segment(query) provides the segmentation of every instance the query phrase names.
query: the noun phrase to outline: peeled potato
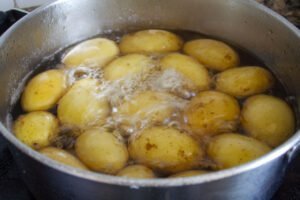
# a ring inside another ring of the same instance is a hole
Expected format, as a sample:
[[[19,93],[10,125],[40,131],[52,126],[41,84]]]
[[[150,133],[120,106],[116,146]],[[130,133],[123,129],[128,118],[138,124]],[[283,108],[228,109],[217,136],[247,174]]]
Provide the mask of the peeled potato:
[[[174,106],[169,102],[174,101],[176,97],[167,93],[161,92],[147,91],[138,94],[131,99],[125,102],[118,107],[116,113],[113,113],[114,117],[119,121],[121,121],[121,123],[124,127],[141,126],[142,123],[151,125],[155,123],[162,123],[166,119],[170,118],[174,110]]]
[[[78,44],[72,49],[63,57],[62,61],[65,65],[68,68],[81,66],[93,68],[98,67],[102,67],[112,60],[119,54],[119,50],[118,47],[114,41],[108,39],[102,38],[96,38],[94,39],[88,40]]]
[[[35,111],[42,111],[51,109],[57,102],[65,92],[66,88],[65,76],[63,72],[59,70],[48,70],[37,75],[29,81],[25,88],[21,98],[21,103],[23,110],[28,112]]]
[[[190,171],[186,171],[182,172],[169,176],[169,178],[173,178],[186,177],[190,177],[204,174],[209,173],[209,172],[202,170],[188,170]]]
[[[257,95],[247,99],[243,107],[242,112],[242,117],[241,121],[244,129],[249,135],[259,140],[264,142],[273,147],[280,145],[282,143],[292,135],[295,129],[295,118],[292,110],[288,104],[282,100],[278,98],[272,96],[264,95]]]
[[[214,91],[206,91],[200,93],[192,99],[185,112],[184,116],[187,123],[193,132],[200,135],[212,135],[227,132],[235,131],[237,128],[239,118],[240,110],[237,100],[230,96],[226,94],[220,92]]]
[[[237,53],[231,47],[224,43],[220,41],[209,39],[197,39],[199,40],[194,40],[186,43],[183,49],[185,53],[191,56],[196,58],[199,62],[203,64],[207,67],[214,70],[219,71],[223,71],[230,68],[237,67],[239,64],[239,57]]]
[[[140,54],[130,54],[118,58],[112,62],[104,68],[104,78],[107,80],[114,80],[121,79],[126,77],[130,77],[136,75],[145,75],[152,69],[154,65],[152,60],[150,57]]]
[[[274,81],[273,77],[271,73],[265,69],[260,67],[251,66],[249,67],[243,67],[231,69],[225,71],[216,75],[216,89],[218,90],[236,97],[245,97],[256,94],[262,93],[271,88]]]
[[[82,79],[74,84],[71,88],[62,98],[59,102],[57,111],[59,120],[62,124],[83,129],[90,126],[103,124],[106,118],[110,111],[110,107],[108,101],[102,97],[97,94],[97,80],[93,79]]]
[[[144,31],[140,31],[130,34],[126,35],[122,38],[119,46],[122,53],[128,54],[129,53],[163,53],[176,51],[180,50],[181,47],[183,43],[181,39],[176,35],[170,32],[162,30],[142,30]]]
[[[33,112],[23,115],[20,116],[15,122],[13,128],[13,130],[17,138],[24,143],[29,146],[35,149],[39,149],[47,146],[51,143],[52,139],[56,137],[58,133],[58,122],[54,115],[50,113],[42,111],[36,111],[38,112]]]
[[[208,72],[206,68],[198,62],[192,58],[188,56],[181,54],[177,53],[173,53],[166,56],[160,61],[160,65],[163,71],[164,70],[169,69],[173,69],[175,70],[182,75],[185,79],[189,80],[191,84],[187,84],[187,88],[192,91],[198,91],[205,90],[209,89],[210,83],[210,77]]]
[[[90,129],[79,136],[76,142],[75,147],[76,153],[80,160],[87,166],[91,169],[100,172],[111,174],[115,174],[125,166],[127,162],[128,158],[128,154],[127,149],[125,144],[119,140],[116,136],[109,132],[103,131],[100,129]]]
[[[63,164],[71,166],[76,168],[83,169],[87,170],[87,168],[74,156],[68,152],[64,150],[57,148],[52,147],[48,147],[41,150],[40,149],[40,153],[50,158]]]
[[[154,178],[156,177],[152,170],[145,166],[141,165],[131,165],[121,170],[117,175],[118,176],[134,178],[141,178],[145,179]]]
[[[232,133],[229,133],[215,136],[209,144],[208,147],[207,154],[218,164],[218,168],[222,169],[237,166],[242,164],[253,160],[262,156],[272,150],[267,145],[255,139],[245,136],[237,134]]]
[[[137,136],[133,136],[130,141],[128,149],[130,156],[135,162],[146,165],[163,173],[176,173],[182,171],[191,169],[198,166],[201,159],[203,158],[204,154],[199,144],[190,136],[173,128],[163,127],[152,127],[147,129],[142,130]]]

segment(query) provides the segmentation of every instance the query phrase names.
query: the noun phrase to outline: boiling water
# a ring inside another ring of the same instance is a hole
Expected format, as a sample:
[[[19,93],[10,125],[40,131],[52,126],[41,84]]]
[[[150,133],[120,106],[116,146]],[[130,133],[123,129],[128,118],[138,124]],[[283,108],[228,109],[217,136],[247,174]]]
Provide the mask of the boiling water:
[[[102,69],[93,69],[83,66],[66,70],[67,80],[67,84],[70,86],[78,80],[88,77],[98,79],[101,84],[95,92],[98,98],[107,98],[112,107],[112,116],[108,117],[103,127],[112,131],[119,132],[124,136],[119,139],[126,138],[135,133],[140,129],[152,126],[151,120],[146,118],[142,120],[137,114],[129,119],[128,116],[118,115],[118,107],[125,101],[130,101],[137,94],[144,91],[152,90],[161,92],[168,91],[180,97],[170,96],[166,95],[158,106],[149,110],[143,110],[146,115],[150,115],[159,110],[168,107],[174,109],[172,116],[161,123],[166,126],[175,127],[180,130],[184,130],[188,132],[182,119],[181,114],[190,99],[197,94],[187,90],[186,86],[191,84],[189,80],[185,79],[182,75],[171,69],[163,72],[159,71],[157,63],[162,55],[152,55],[153,64],[149,65],[147,73],[141,73],[135,76],[129,77],[115,81],[105,81],[103,77],[103,73]],[[61,59],[68,51],[73,45],[58,52],[52,56],[44,59],[37,69],[29,78],[28,81],[35,75],[45,70],[53,68],[62,68]],[[72,132],[68,127],[61,127],[61,135],[54,141],[54,145],[66,149],[72,149],[74,145],[76,135],[73,128]],[[234,46],[240,57],[240,66],[256,66],[267,67],[261,61],[246,50]],[[190,40],[202,38],[211,38],[207,36],[197,33],[185,31],[171,31],[182,37],[185,42]],[[267,93],[284,98],[286,95],[285,90],[277,80],[275,86]],[[119,42],[121,36],[124,35],[124,32],[117,32],[99,36]],[[23,113],[19,100],[12,110],[13,121]],[[124,117],[132,122],[132,126],[128,127],[121,126]],[[56,115],[56,108],[52,108],[51,112]],[[208,160],[205,164],[209,167],[211,164]],[[216,73],[210,70],[212,76]],[[240,104],[243,104],[243,100],[239,100]]]

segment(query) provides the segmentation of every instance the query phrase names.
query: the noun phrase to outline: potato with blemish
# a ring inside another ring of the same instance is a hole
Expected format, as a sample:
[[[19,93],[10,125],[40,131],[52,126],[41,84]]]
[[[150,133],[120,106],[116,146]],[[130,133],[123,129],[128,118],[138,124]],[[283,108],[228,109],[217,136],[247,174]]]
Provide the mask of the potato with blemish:
[[[107,80],[112,81],[127,78],[127,77],[131,78],[134,76],[147,76],[147,75],[151,69],[155,66],[153,60],[148,56],[147,56],[140,54],[130,54],[123,56],[116,59],[109,64],[104,68],[104,78]]]
[[[80,66],[85,67],[95,68],[104,66],[118,56],[119,52],[119,49],[117,45],[114,41],[104,38],[96,38],[94,39],[87,40],[85,41],[80,43],[74,47],[63,57],[62,61],[68,69],[69,68],[76,67]]]
[[[239,134],[229,133],[216,136],[209,142],[207,153],[210,158],[215,161],[219,169],[224,169],[237,166],[253,160],[258,158],[272,150],[265,144],[255,139],[245,136]]]
[[[137,94],[127,101],[117,107],[117,112],[113,113],[114,118],[118,120],[125,129],[135,126],[140,127],[142,123],[147,123],[145,124],[151,125],[157,123],[163,123],[166,119],[170,118],[175,108],[170,102],[175,100],[178,98],[168,93],[149,91],[145,91]]]
[[[188,170],[190,171],[186,171],[182,172],[169,176],[169,178],[173,178],[186,177],[190,177],[200,175],[209,173],[208,171],[202,170]]]
[[[214,91],[206,91],[200,93],[192,99],[184,113],[184,118],[188,125],[194,133],[201,136],[206,135],[213,135],[221,133],[234,131],[237,129],[239,118],[240,112],[240,108],[237,100],[230,96],[226,94],[220,92]]]
[[[65,150],[53,147],[47,147],[39,151],[42,154],[60,163],[77,168],[87,170],[87,166],[86,168],[83,163],[80,161],[73,155],[66,151]]]
[[[185,44],[183,49],[185,53],[197,59],[197,60],[208,68],[217,71],[223,71],[227,69],[236,67],[238,66],[240,61],[239,56],[235,50],[226,44],[220,41],[209,39],[196,39],[198,40],[193,40],[186,43]]]
[[[23,110],[28,112],[35,111],[45,111],[50,109],[54,107],[55,105],[65,92],[66,88],[66,84],[65,75],[63,71],[59,70],[48,70],[37,75],[30,80],[26,86],[23,92],[21,99],[21,103]]]
[[[294,133],[295,127],[295,117],[291,108],[287,103],[280,99],[272,96],[266,95],[257,95],[251,97],[247,99],[243,106],[241,114],[241,122],[244,129],[249,135],[257,139],[266,143],[270,146],[275,147],[279,145],[285,141]]]
[[[128,150],[131,158],[137,163],[145,165],[150,167],[163,173],[170,174],[192,169],[198,166],[204,154],[199,144],[190,136],[183,132],[178,131],[177,129],[166,127],[150,127],[152,128],[145,129],[134,135],[130,139]]]
[[[17,120],[15,121],[13,126],[13,130],[17,138],[24,143],[32,148],[37,149],[39,149],[47,146],[50,145],[51,141],[57,136],[58,132],[58,121],[55,116],[48,112],[42,111],[35,111],[37,112],[33,112],[23,115],[19,116]]]
[[[123,142],[112,133],[99,129],[94,128],[87,131],[80,135],[77,140],[75,146],[76,153],[78,157],[86,166],[95,171],[101,172],[109,174],[115,174],[125,166],[127,162],[128,158],[128,154],[126,146]]]
[[[167,54],[164,58],[161,59],[160,64],[162,70],[171,69],[173,69],[180,74],[187,80],[188,80],[190,84],[185,85],[189,91],[197,92],[198,91],[205,90],[209,89],[210,85],[210,77],[208,72],[206,68],[198,62],[192,58],[188,56],[178,53]]]
[[[154,178],[156,177],[153,171],[149,168],[145,166],[141,165],[130,165],[132,166],[128,166],[120,171],[117,175],[118,176],[131,178],[148,179]]]
[[[181,49],[183,43],[181,39],[176,35],[170,32],[162,30],[142,30],[144,31],[140,31],[123,36],[121,40],[119,45],[121,52],[125,54],[132,53],[164,53],[177,51]]]
[[[110,112],[110,107],[107,99],[101,96],[97,89],[98,85],[97,80],[93,79],[82,79],[74,84],[66,94],[62,98],[59,102],[57,111],[60,122],[64,125],[70,126],[76,128],[84,129],[90,126],[99,125],[103,124],[106,118]]]
[[[265,69],[260,67],[252,66],[247,67],[241,67],[227,70],[221,73],[217,74],[215,78],[216,90],[229,94],[236,97],[245,97],[256,94],[262,93],[266,91],[272,87],[274,79],[271,73]]]

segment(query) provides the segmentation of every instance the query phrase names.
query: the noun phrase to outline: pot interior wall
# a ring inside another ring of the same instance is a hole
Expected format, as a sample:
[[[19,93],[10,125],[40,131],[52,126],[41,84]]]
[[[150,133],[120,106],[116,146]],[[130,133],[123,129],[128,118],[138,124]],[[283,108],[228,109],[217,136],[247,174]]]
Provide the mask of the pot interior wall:
[[[300,58],[299,51],[300,47],[299,36],[291,29],[287,29],[283,22],[278,22],[276,18],[263,11],[263,7],[253,10],[255,3],[251,1],[225,0],[194,0],[182,1],[166,0],[162,1],[158,0],[143,1],[129,0],[118,1],[114,0],[77,0],[67,1],[63,0],[29,15],[20,23],[9,31],[1,40],[0,61],[0,86],[0,120],[5,123],[11,106],[17,98],[19,89],[23,85],[25,76],[33,70],[43,57],[52,54],[59,49],[102,32],[117,31],[126,31],[134,29],[159,28],[195,31],[222,39],[250,51],[266,63],[283,83],[292,99],[299,102],[300,84]]]

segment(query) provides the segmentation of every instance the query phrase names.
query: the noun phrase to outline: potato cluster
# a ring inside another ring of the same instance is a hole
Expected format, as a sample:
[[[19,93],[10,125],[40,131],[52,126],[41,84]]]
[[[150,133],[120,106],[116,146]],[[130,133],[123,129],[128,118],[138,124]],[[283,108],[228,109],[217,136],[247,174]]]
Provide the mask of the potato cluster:
[[[210,39],[183,40],[180,36],[166,30],[144,30],[122,36],[118,42],[105,38],[95,38],[84,41],[68,49],[63,55],[57,68],[45,71],[36,75],[28,81],[21,97],[21,106],[24,112],[18,116],[13,125],[13,131],[18,139],[35,150],[59,163],[83,170],[88,170],[123,177],[145,179],[163,177],[175,178],[195,176],[237,166],[261,157],[285,141],[292,135],[295,128],[295,118],[291,107],[283,100],[269,94],[276,80],[268,70],[260,66],[240,66],[240,57],[235,49],[221,41]],[[68,145],[59,146],[56,141],[64,138],[61,143],[68,141]]]

